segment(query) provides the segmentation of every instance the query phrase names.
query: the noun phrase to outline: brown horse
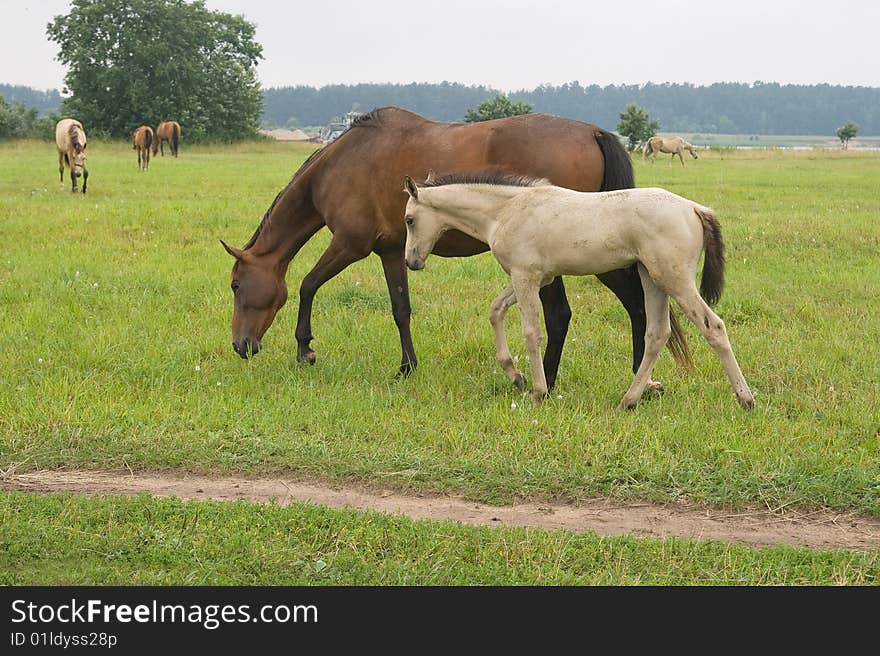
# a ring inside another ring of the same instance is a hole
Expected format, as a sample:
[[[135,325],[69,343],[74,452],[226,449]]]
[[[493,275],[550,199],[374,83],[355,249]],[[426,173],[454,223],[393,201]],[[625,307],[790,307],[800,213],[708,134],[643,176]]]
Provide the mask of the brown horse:
[[[59,121],[56,125],[56,145],[58,157],[60,179],[63,184],[63,173],[65,165],[69,167],[72,183],[72,191],[77,192],[77,179],[81,176],[83,177],[82,194],[86,193],[88,174],[86,163],[86,136],[81,123],[75,119],[67,118]]]
[[[355,262],[374,252],[381,258],[402,350],[399,374],[408,375],[417,363],[410,332],[410,303],[404,255],[406,228],[403,217],[406,200],[399,181],[407,174],[425,177],[431,168],[439,174],[489,168],[548,179],[555,184],[584,192],[634,187],[631,162],[617,137],[593,125],[545,114],[529,114],[479,123],[457,124],[436,123],[400,108],[387,107],[362,116],[338,139],[310,156],[274,200],[249,242],[241,249],[222,244],[236,260],[231,272],[234,307],[232,326],[234,350],[244,359],[260,350],[262,338],[288,297],[285,275],[291,260],[306,242],[325,225],[333,233],[329,247],[302,282],[296,335],[299,360],[313,363],[311,320],[313,299],[319,287]],[[601,274],[598,278],[618,296],[631,318],[633,333],[633,372],[639,368],[644,351],[645,325],[644,297],[638,272],[632,267]],[[544,361],[549,386],[554,383],[571,313],[560,277],[541,290],[548,340]],[[471,256],[488,250],[487,244],[452,229],[442,236],[432,252],[442,256]],[[686,346],[673,315],[674,334],[670,344],[676,359],[686,361]]]
[[[149,166],[150,156],[150,150],[154,140],[154,134],[152,128],[146,125],[142,125],[135,130],[132,134],[133,149],[137,150],[138,158],[138,166],[139,170],[147,171]]]
[[[164,156],[164,143],[168,143],[170,147],[171,153],[175,158],[178,156],[178,142],[181,131],[180,125],[175,121],[164,121],[157,126],[156,133],[156,138],[153,145],[153,156],[161,150],[161,155]]]

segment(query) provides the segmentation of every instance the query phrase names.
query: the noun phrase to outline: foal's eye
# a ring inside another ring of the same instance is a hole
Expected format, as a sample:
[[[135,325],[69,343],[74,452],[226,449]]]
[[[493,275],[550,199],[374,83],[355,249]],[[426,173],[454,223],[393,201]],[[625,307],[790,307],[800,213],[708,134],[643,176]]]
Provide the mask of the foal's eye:
[[[231,288],[234,294],[237,292],[241,284],[237,281],[233,281],[231,284]]]
[[[410,215],[406,215],[405,220],[406,224],[411,226],[414,222],[414,217]]]

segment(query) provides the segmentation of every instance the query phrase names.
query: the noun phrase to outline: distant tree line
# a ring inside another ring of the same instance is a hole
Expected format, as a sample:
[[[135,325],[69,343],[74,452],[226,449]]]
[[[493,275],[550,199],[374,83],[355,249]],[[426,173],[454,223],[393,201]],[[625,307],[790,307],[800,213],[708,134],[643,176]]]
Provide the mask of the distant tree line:
[[[546,112],[590,122],[611,129],[617,124],[622,110],[631,102],[643,108],[660,124],[662,131],[743,134],[834,134],[844,119],[858,123],[861,134],[880,134],[880,88],[828,85],[782,85],[775,83],[720,83],[704,86],[671,83],[638,85],[581,86],[577,81],[558,86],[544,85],[532,90],[522,90],[508,94],[510,101],[530,104],[535,112]],[[263,124],[270,127],[293,127],[323,125],[353,109],[364,111],[380,106],[398,105],[439,121],[463,121],[468,111],[497,95],[498,91],[488,87],[445,82],[438,84],[378,84],[332,85],[319,88],[303,86],[264,89]]]
[[[57,112],[61,106],[62,98],[58,90],[54,89],[46,90],[39,90],[26,86],[18,85],[0,84],[0,94],[10,105],[19,104],[28,109],[35,109],[40,116],[45,116],[52,112]]]

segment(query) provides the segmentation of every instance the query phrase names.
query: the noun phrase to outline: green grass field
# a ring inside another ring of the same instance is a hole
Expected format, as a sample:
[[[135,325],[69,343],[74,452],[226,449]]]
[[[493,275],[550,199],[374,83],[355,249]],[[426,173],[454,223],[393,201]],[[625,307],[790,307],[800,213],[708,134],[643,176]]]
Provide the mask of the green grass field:
[[[138,173],[134,151],[122,143],[89,143],[89,194],[74,196],[58,182],[54,145],[30,142],[0,144],[0,219],[5,239],[0,274],[0,469],[79,468],[183,469],[204,472],[296,472],[340,480],[357,479],[397,488],[461,493],[470,498],[497,503],[525,497],[566,498],[601,494],[631,498],[836,508],[880,515],[880,406],[876,346],[880,341],[880,156],[871,153],[800,151],[711,152],[685,166],[636,162],[637,184],[664,187],[717,209],[727,243],[727,287],[717,310],[725,320],[743,372],[757,394],[754,413],[740,411],[718,360],[692,326],[686,326],[697,369],[682,373],[665,353],[656,372],[668,393],[622,415],[614,409],[631,379],[628,319],[614,297],[591,277],[566,281],[574,316],[553,398],[539,409],[515,391],[496,367],[487,307],[506,281],[490,254],[459,260],[429,259],[426,271],[411,276],[413,331],[421,368],[409,380],[394,382],[400,348],[378,260],[372,257],[351,267],[319,291],[313,317],[317,365],[297,364],[294,334],[297,286],[329,241],[324,230],[294,260],[288,275],[292,298],[263,340],[263,351],[251,361],[241,361],[230,349],[230,258],[219,245],[220,237],[239,247],[249,238],[267,207],[309,152],[301,146],[266,144],[181,149],[180,159],[154,158],[149,173]],[[71,508],[65,527],[85,526],[102,512],[120,520],[130,506],[180,514],[186,506],[167,502],[34,500],[4,494],[5,519],[19,511],[33,514],[29,523],[4,525],[0,551],[16,581],[115,581],[127,571],[93,563],[64,533],[50,509],[63,502]],[[787,551],[761,550],[767,569],[787,573],[743,579],[737,566],[716,575],[719,582],[877,582],[877,558],[846,556],[844,577],[834,565],[794,571]],[[418,530],[428,552],[449,537],[484,544],[508,539],[485,529],[438,528],[388,520],[383,529],[396,540]],[[719,556],[714,547],[668,547],[662,542],[623,540],[626,549],[665,552],[666,563],[694,558],[683,574],[669,574],[669,582],[701,582],[697,569]],[[337,580],[369,582],[505,582],[475,569],[455,580],[413,568],[411,578],[368,565]],[[220,571],[193,565],[186,555],[166,575],[144,573],[144,581],[233,581]],[[326,523],[333,512],[209,506],[218,516],[309,517],[305,522]],[[8,545],[49,535],[46,560],[28,560]],[[534,570],[508,582],[584,582],[591,580],[549,575],[533,562]],[[624,562],[620,580],[661,582],[663,576]],[[533,549],[565,536],[511,532]],[[516,309],[508,324],[513,352],[523,354]],[[338,516],[357,533],[376,523],[349,513]],[[587,554],[615,541],[576,538]],[[125,519],[120,545],[138,528]],[[72,560],[82,561],[82,574],[69,574]],[[262,574],[239,580],[268,582]]]

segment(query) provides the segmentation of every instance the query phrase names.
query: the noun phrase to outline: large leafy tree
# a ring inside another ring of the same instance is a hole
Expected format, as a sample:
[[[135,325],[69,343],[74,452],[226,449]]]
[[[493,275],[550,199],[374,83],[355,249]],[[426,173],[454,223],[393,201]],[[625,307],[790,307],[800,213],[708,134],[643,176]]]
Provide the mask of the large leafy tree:
[[[852,122],[848,122],[844,125],[837,129],[836,133],[842,144],[844,149],[848,149],[848,144],[851,139],[855,138],[858,132],[858,126]]]
[[[647,141],[650,137],[654,136],[659,128],[659,123],[650,119],[647,111],[639,107],[633,103],[629,103],[620,115],[620,120],[617,126],[617,132],[627,139],[629,149],[633,150],[641,143]]]
[[[513,103],[506,95],[498,94],[493,98],[480,104],[476,110],[472,109],[468,109],[465,117],[465,122],[478,122],[524,114],[532,113],[532,106],[527,103],[520,101]]]
[[[262,57],[262,47],[254,41],[255,26],[242,17],[206,9],[203,1],[187,2],[183,0],[72,0],[69,14],[58,16],[47,26],[48,37],[59,45],[58,59],[69,68],[64,81],[71,96],[64,101],[63,112],[82,121],[87,130],[102,131],[112,136],[125,137],[140,124],[155,125],[162,120],[173,119],[181,124],[189,140],[233,140],[252,135],[257,128],[262,109],[262,97],[255,71],[256,64]]]

